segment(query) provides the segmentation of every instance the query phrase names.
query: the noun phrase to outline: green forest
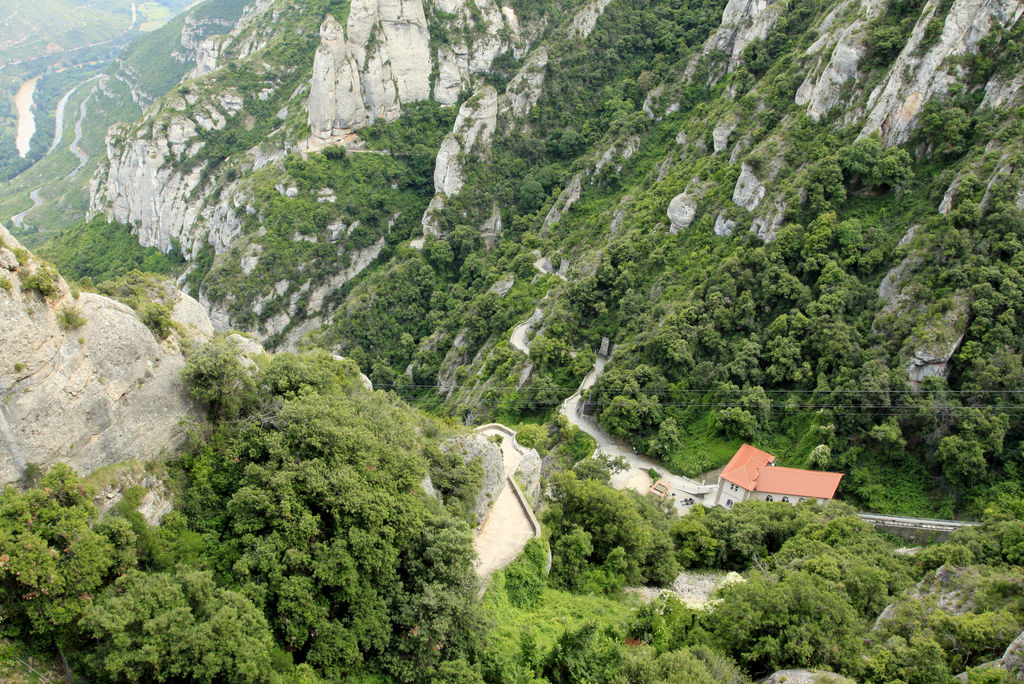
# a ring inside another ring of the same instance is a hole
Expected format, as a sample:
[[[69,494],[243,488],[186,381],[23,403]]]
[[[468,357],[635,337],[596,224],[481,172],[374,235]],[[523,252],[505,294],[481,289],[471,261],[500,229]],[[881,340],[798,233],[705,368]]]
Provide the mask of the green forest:
[[[860,681],[934,684],[967,670],[970,682],[1008,682],[1006,670],[971,668],[999,657],[1024,627],[1024,501],[1005,499],[985,513],[982,524],[913,555],[894,555],[895,543],[856,518],[847,504],[740,503],[733,509],[697,510],[681,518],[651,498],[607,486],[608,469],[578,466],[552,473],[543,510],[544,537],[530,542],[517,560],[494,576],[479,599],[467,502],[477,495],[482,474],[476,461],[463,465],[439,458],[436,443],[462,428],[405,405],[394,393],[365,390],[354,365],[323,353],[279,354],[244,365],[232,341],[221,337],[193,351],[182,374],[190,392],[210,407],[211,423],[195,426],[192,448],[166,466],[176,494],[175,510],[153,527],[135,509],[145,490],[133,486],[106,516],[98,517],[93,487],[65,466],[27,473],[26,490],[7,488],[0,496],[0,596],[4,656],[21,658],[56,655],[86,681],[135,682],[221,681],[592,682],[748,682],[784,668],[820,668]],[[688,607],[670,593],[645,603],[623,587],[670,584],[681,570],[743,573],[704,608]],[[418,486],[427,473],[440,488],[435,499]]]
[[[137,510],[147,491],[135,485],[108,511],[101,494],[113,475],[27,467],[23,482],[0,493],[0,680],[31,666],[96,682],[746,683],[797,668],[824,682],[997,684],[1024,678],[1024,362],[1024,91],[1020,74],[1024,24],[973,0],[742,3],[719,0],[511,0],[523,38],[467,82],[456,106],[410,101],[340,145],[312,144],[306,107],[320,24],[328,12],[345,24],[347,1],[295,0],[274,4],[274,21],[250,26],[224,48],[245,54],[202,77],[178,83],[185,66],[144,75],[149,88],[170,90],[137,124],[113,130],[110,148],[165,135],[173,118],[206,115],[225,91],[239,92],[243,105],[166,159],[159,172],[200,178],[186,198],[199,226],[224,205],[235,212],[224,234],[176,232],[164,252],[138,245],[141,228],[95,217],[51,233],[39,249],[79,289],[126,302],[168,348],[181,344],[186,361],[180,380],[205,412],[183,452],[144,466],[172,490],[175,509],[154,526]],[[780,465],[843,473],[836,500],[820,505],[752,501],[680,514],[671,503],[610,484],[625,467],[559,412],[592,372],[580,406],[610,437],[671,473],[712,481],[744,441],[775,455]],[[477,574],[473,507],[488,475],[483,463],[451,456],[440,445],[490,421],[507,425],[541,461],[541,494],[530,502],[542,530],[511,563],[483,579]],[[462,190],[440,195],[434,177],[443,144],[462,142],[458,121],[490,86],[500,93],[494,131],[457,155]],[[167,278],[272,353],[245,357],[227,333],[192,345],[171,321],[174,289]],[[430,0],[424,4],[432,51],[486,40],[482,1],[449,13]],[[871,527],[858,511],[972,522],[951,535],[907,541]],[[133,59],[168,59],[163,35],[134,45]],[[873,118],[891,83],[897,95],[919,88],[878,124]],[[208,16],[236,17],[239,3],[222,0]],[[705,587],[700,600],[683,599],[690,585]],[[449,36],[463,8],[468,21]]]

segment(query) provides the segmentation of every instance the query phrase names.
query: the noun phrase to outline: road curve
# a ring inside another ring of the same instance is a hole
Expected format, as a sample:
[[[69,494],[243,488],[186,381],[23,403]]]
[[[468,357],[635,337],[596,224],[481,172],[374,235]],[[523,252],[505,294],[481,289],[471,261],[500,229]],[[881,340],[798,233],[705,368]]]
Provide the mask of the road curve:
[[[582,413],[581,394],[594,385],[603,372],[608,359],[598,356],[592,369],[584,379],[576,393],[564,401],[559,411],[572,424],[596,440],[598,450],[612,456],[622,457],[629,466],[627,470],[613,474],[610,481],[612,486],[619,489],[631,489],[646,494],[653,482],[648,471],[654,468],[659,474],[659,478],[671,487],[670,495],[677,510],[682,514],[688,512],[690,506],[682,502],[691,498],[700,502],[715,491],[716,485],[705,485],[688,478],[670,473],[664,466],[649,458],[638,454],[625,442],[607,433],[590,417]]]

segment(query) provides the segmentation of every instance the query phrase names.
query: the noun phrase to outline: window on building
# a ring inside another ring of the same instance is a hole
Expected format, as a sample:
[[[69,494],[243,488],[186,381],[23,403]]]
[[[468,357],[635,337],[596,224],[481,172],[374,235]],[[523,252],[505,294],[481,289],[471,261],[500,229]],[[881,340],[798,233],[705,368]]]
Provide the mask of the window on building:
[[[800,497],[798,501],[798,502],[802,502],[806,500],[805,499],[804,497]]]
[[[788,502],[790,501],[788,496],[784,496],[782,499],[782,502]]]
[[[728,500],[727,501],[727,507],[731,507],[733,505],[733,501],[730,499]]]
[[[770,502],[775,500],[774,499],[772,495],[767,495],[765,500]]]

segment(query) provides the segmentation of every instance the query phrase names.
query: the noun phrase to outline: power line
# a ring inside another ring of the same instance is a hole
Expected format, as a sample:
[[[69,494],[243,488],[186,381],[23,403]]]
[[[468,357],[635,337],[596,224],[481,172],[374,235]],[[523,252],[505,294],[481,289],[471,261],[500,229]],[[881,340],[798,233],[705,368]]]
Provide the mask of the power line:
[[[898,394],[924,397],[928,395],[968,395],[989,394],[1024,395],[1024,390],[916,390],[905,389],[853,390],[810,390],[760,389],[766,394],[799,394],[803,395],[824,394],[856,395],[861,394]],[[750,389],[709,388],[705,389],[681,389],[667,388],[661,389],[615,388],[595,387],[600,392],[611,392],[649,394],[706,394],[751,393],[758,390]],[[379,389],[447,389],[449,388],[438,384],[418,384],[414,383],[396,384],[374,385]],[[555,391],[576,393],[578,386],[570,387],[548,386],[546,387],[524,387],[516,391],[520,393],[527,391]]]

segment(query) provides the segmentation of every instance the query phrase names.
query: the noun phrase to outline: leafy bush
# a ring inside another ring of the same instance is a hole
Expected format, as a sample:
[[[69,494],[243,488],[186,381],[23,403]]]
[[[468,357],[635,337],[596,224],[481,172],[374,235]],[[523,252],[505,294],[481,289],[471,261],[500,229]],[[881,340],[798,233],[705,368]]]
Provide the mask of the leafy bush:
[[[58,315],[58,321],[61,328],[66,331],[79,327],[85,324],[86,320],[84,316],[78,308],[73,306],[69,306],[62,309]]]
[[[148,327],[159,340],[165,339],[170,335],[174,328],[174,324],[171,318],[172,307],[155,302],[145,302],[139,307],[138,312],[139,319]]]
[[[51,297],[57,294],[57,280],[59,276],[53,267],[44,263],[36,265],[34,272],[29,273],[27,269],[20,269],[18,272],[22,285],[23,291],[36,291],[44,297]]]

